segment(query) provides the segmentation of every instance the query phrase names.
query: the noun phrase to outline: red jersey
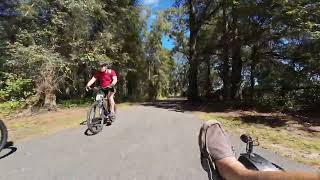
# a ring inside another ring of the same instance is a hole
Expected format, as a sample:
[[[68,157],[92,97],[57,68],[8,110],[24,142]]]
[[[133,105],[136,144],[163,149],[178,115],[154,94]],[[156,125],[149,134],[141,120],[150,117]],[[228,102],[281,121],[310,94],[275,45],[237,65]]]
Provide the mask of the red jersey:
[[[107,70],[103,72],[99,71],[97,71],[94,75],[94,76],[99,82],[100,86],[104,88],[108,86],[112,83],[113,79],[113,77],[116,77],[117,76],[115,71],[113,70]]]

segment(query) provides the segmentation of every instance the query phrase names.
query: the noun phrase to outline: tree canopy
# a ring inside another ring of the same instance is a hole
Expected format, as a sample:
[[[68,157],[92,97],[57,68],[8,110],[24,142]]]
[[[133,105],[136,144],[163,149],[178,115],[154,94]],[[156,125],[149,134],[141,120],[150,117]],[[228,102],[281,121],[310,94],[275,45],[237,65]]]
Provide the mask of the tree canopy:
[[[234,1],[225,0],[215,1],[187,0],[185,1],[176,1],[176,6],[167,12],[167,20],[172,22],[173,29],[171,33],[177,41],[176,50],[186,55],[188,59],[188,76],[189,82],[188,99],[196,99],[200,96],[207,100],[213,100],[212,97],[219,97],[225,101],[244,102],[257,102],[280,108],[303,108],[307,106],[316,107],[319,103],[319,47],[319,36],[320,28],[319,24],[320,10],[319,1],[274,1],[270,0],[264,1],[244,1],[240,0]],[[184,38],[188,39],[188,45],[186,45]]]
[[[120,100],[151,100],[171,96],[187,96],[190,101],[221,101],[260,104],[282,109],[303,110],[318,107],[320,103],[320,3],[315,0],[278,1],[272,0],[249,1],[243,0],[178,0],[169,8],[158,13],[150,28],[147,23],[150,16],[147,8],[142,6],[138,0],[94,0],[90,1],[78,0],[59,0],[9,1],[0,2],[0,102],[17,102],[21,106],[30,107],[32,111],[44,107],[50,110],[56,109],[56,101],[68,99],[91,97],[83,89],[96,69],[98,60],[112,63],[112,68],[117,71],[119,82],[117,87]],[[173,49],[165,49],[162,42],[164,35],[172,39],[175,45]]]

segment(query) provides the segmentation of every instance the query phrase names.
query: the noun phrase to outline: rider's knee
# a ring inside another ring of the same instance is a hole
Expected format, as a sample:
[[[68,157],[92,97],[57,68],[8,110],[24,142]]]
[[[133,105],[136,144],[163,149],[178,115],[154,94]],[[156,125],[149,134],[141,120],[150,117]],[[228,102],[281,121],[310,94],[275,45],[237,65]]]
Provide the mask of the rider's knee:
[[[114,100],[114,93],[110,93],[108,96],[108,97],[110,100]]]

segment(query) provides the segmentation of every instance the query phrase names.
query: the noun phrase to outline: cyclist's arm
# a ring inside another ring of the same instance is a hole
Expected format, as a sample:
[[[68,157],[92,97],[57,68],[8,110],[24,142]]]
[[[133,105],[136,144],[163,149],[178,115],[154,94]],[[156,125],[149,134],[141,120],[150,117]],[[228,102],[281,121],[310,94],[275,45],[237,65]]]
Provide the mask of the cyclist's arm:
[[[223,178],[227,180],[238,180],[242,179],[249,180],[299,180],[318,180],[320,179],[320,175],[308,173],[300,172],[293,172],[271,171],[255,171],[246,169],[235,157],[228,157],[216,161],[217,166],[220,173]]]
[[[111,87],[116,85],[117,81],[117,76],[113,76],[112,78],[113,80],[111,84],[110,85]]]
[[[87,87],[90,87],[96,80],[95,76],[94,78],[93,76],[92,79],[87,83]]]

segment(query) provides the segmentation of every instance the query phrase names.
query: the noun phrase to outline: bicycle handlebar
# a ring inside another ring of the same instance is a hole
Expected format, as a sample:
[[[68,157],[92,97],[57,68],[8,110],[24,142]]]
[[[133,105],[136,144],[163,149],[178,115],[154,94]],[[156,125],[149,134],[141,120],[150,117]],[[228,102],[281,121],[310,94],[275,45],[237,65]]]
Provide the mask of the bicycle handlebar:
[[[102,87],[98,86],[96,87],[92,87],[94,88],[88,87],[86,87],[86,89],[87,91],[92,90],[96,91],[103,90],[108,90],[112,88],[113,87]]]
[[[258,139],[253,140],[251,136],[250,135],[242,134],[240,137],[241,140],[245,143],[246,143],[246,149],[247,153],[251,154],[253,151],[253,146],[259,146],[260,144],[258,140]]]

